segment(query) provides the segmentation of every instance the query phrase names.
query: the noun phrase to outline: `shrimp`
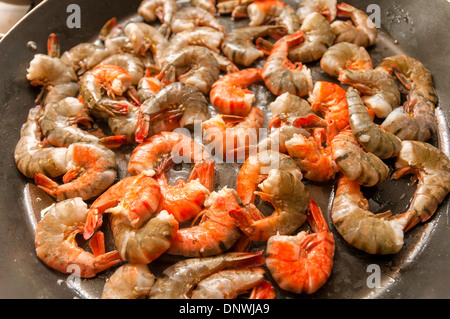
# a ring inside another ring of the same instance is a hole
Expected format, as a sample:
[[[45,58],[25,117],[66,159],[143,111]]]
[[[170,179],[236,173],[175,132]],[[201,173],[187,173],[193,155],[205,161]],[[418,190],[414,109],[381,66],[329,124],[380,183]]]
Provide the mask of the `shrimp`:
[[[216,15],[217,11],[216,6],[216,0],[190,0],[191,5],[195,7],[199,7],[209,12],[213,15]]]
[[[126,177],[110,187],[95,200],[90,207],[87,216],[86,223],[83,234],[84,239],[89,239],[97,228],[101,226],[102,222],[102,215],[106,213],[119,214],[123,217],[123,222],[136,228],[140,227],[145,222],[159,211],[161,196],[161,190],[158,184],[152,177],[142,174],[135,176],[130,176]]]
[[[200,281],[196,286],[192,292],[191,299],[235,299],[237,296],[242,294],[257,286],[264,281],[265,270],[261,267],[253,267],[251,268],[242,268],[222,270],[211,275]]]
[[[177,255],[181,255],[185,257],[206,257],[221,254],[229,249],[241,238],[242,234],[229,213],[233,210],[242,210],[242,204],[236,191],[226,186],[219,191],[211,193],[205,202],[205,210],[200,213],[202,217],[198,225],[179,229],[175,235],[172,243],[168,251],[169,254]]]
[[[136,131],[136,142],[140,143],[147,137],[165,131],[170,131],[180,127],[184,127],[188,128],[193,127],[194,123],[203,121],[210,118],[208,110],[208,102],[202,92],[194,86],[179,82],[175,82],[164,87],[153,96],[144,102],[141,107],[139,114]]]
[[[57,203],[49,209],[37,225],[35,235],[35,246],[37,256],[48,266],[60,272],[71,274],[75,268],[79,276],[83,278],[90,278],[122,261],[117,251],[112,251],[105,254],[104,240],[102,241],[103,234],[99,231],[95,237],[90,242],[91,248],[95,254],[86,251],[77,245],[75,238],[78,233],[82,233],[88,210],[87,205],[81,198],[78,197],[69,199]]]
[[[73,68],[65,63],[59,58],[43,54],[36,54],[30,63],[28,68],[26,77],[30,81],[31,85],[36,86],[56,86],[73,82],[76,82],[78,79]]]
[[[225,34],[226,34],[226,27],[219,22],[213,14],[202,8],[198,7],[184,7],[176,12],[172,20],[171,25],[172,32],[177,33],[181,32],[185,30],[191,30],[197,27],[202,26],[208,26],[218,30]]]
[[[418,178],[419,182],[412,201],[408,209],[405,213],[407,216],[407,222],[404,228],[405,232],[419,223],[424,222],[433,216],[438,206],[446,197],[450,189],[450,161],[446,154],[430,144],[418,141],[402,141],[402,147],[398,155],[395,165],[396,171],[392,177],[397,179],[406,174],[415,174]]]
[[[178,223],[173,216],[166,211],[161,211],[155,216],[151,218],[140,227],[136,228],[127,224],[124,220],[123,214],[112,214],[110,217],[110,224],[114,239],[115,245],[122,259],[130,263],[146,264],[150,263],[160,257],[170,247],[172,240],[178,229]]]
[[[389,169],[387,166],[379,157],[372,153],[365,152],[359,144],[351,129],[347,128],[339,133],[332,141],[330,146],[331,148],[332,157],[339,169],[348,179],[357,183],[363,186],[374,186],[384,181],[388,177]]]
[[[388,74],[375,70],[345,70],[340,73],[338,79],[340,82],[354,87],[363,94],[362,100],[375,114],[378,118],[386,118],[391,111],[399,106],[401,101],[401,93],[395,81]]]
[[[288,153],[297,164],[301,170],[305,179],[317,182],[324,182],[333,178],[338,170],[336,165],[331,156],[331,152],[329,148],[323,148],[320,142],[319,142],[313,137],[308,138],[300,134],[296,134],[289,140],[284,143]]]
[[[122,145],[125,142],[122,136],[115,136],[100,138],[84,130],[76,125],[80,124],[90,128],[93,120],[84,104],[80,103],[77,98],[67,97],[56,103],[47,104],[41,118],[38,120],[43,134],[46,138],[48,142],[57,147],[68,147],[70,144],[82,142],[89,143],[100,143],[111,148]]]
[[[401,148],[401,143],[400,139],[390,132],[385,131],[373,122],[362,100],[358,91],[351,87],[347,90],[346,98],[348,103],[350,124],[352,130],[359,143],[366,152],[370,152],[383,159],[394,157],[397,155]]]
[[[296,14],[294,9],[289,5],[281,1],[275,0],[259,0],[251,3],[247,8],[248,17],[250,20],[249,26],[256,26],[264,24],[268,22],[275,21],[276,24],[282,25],[286,27],[288,34],[291,34],[299,30],[301,25],[299,20]]]
[[[265,55],[264,51],[256,47],[253,41],[259,38],[267,36],[278,38],[284,34],[286,29],[282,26],[271,26],[266,25],[262,26],[254,26],[238,28],[227,34],[221,46],[222,53],[232,61],[237,64],[247,67]]]
[[[114,65],[122,67],[130,76],[132,85],[136,85],[139,83],[140,79],[144,77],[145,73],[145,66],[142,60],[138,57],[130,53],[117,53],[112,55],[101,61],[100,65],[106,64],[110,65]]]
[[[128,167],[129,173],[133,175],[155,172],[155,178],[160,186],[163,198],[162,201],[162,209],[167,211],[176,218],[177,221],[182,222],[190,219],[197,215],[202,210],[204,201],[213,189],[214,185],[214,164],[209,155],[203,147],[188,136],[173,132],[163,132],[151,137],[136,147],[131,156]],[[169,185],[165,173],[170,167],[173,162],[195,163],[187,182],[183,180],[178,180],[176,186]]]
[[[160,31],[164,36],[169,37],[170,33],[170,26],[173,18],[175,14],[178,10],[178,4],[176,0],[145,0],[141,2],[138,8],[138,13],[144,20],[148,22],[154,22],[157,18],[161,22]]]
[[[435,105],[437,103],[438,99],[437,93],[434,87],[431,73],[421,62],[411,57],[404,55],[396,55],[384,59],[382,62],[377,65],[376,70],[384,71],[393,76],[394,70],[398,70],[415,88],[418,92]]]
[[[305,213],[308,203],[309,197],[309,193],[302,181],[302,173],[293,160],[287,155],[274,151],[265,151],[249,157],[243,165],[239,172],[237,182],[237,191],[247,209],[245,210],[235,210],[230,212],[239,228],[253,241],[265,241],[274,234],[290,234],[300,227],[306,219]],[[269,201],[275,209],[274,213],[267,217],[260,212],[254,204],[255,200],[255,195],[257,195],[264,201]],[[261,191],[255,191],[258,186]],[[257,185],[260,180],[264,180],[258,185]]]
[[[251,267],[263,265],[265,260],[261,252],[249,253],[233,252],[211,257],[193,258],[182,260],[166,268],[158,278],[151,290],[149,297],[151,299],[189,299],[192,291],[196,284],[206,277],[224,269],[231,268]]]
[[[200,165],[205,161],[209,162],[211,158],[209,153],[204,147],[189,136],[179,133],[165,131],[150,137],[136,147],[132,153],[128,165],[128,173],[131,175],[136,175],[147,172],[153,171],[158,175],[167,168],[168,164],[172,163],[194,163]],[[210,188],[211,184],[206,187]]]
[[[352,246],[369,254],[394,254],[398,252],[403,245],[404,232],[403,229],[407,222],[407,214],[401,214],[390,216],[391,212],[375,214],[369,211],[369,203],[360,190],[359,183],[352,181],[343,175],[338,179],[338,185],[334,199],[331,214],[333,222],[337,230],[346,242]]]
[[[177,53],[168,57],[165,61],[164,65],[160,73],[157,77],[162,83],[166,85],[177,81],[195,86],[205,95],[209,94],[212,84],[219,79],[220,69],[217,60],[208,48],[200,46],[192,46],[186,46]]]
[[[318,60],[322,57],[329,47],[333,45],[335,38],[335,36],[331,29],[330,24],[322,14],[315,12],[307,16],[299,29],[304,32],[304,41],[298,45],[291,48],[288,56],[291,61],[306,63]]]
[[[79,75],[81,75],[98,64],[105,59],[111,54],[109,50],[102,46],[92,43],[80,43],[69,50],[64,52],[61,56],[60,60],[72,67],[75,72]]]
[[[324,120],[313,112],[310,104],[305,100],[293,94],[287,92],[280,95],[269,105],[273,116],[269,122],[269,127],[279,127],[281,123],[291,125],[297,127],[309,128],[312,127],[323,127],[327,125]]]
[[[243,117],[219,114],[202,123],[203,138],[207,148],[215,151],[215,155],[225,159],[237,157],[239,159],[243,155],[238,152],[239,149],[247,149],[254,145],[256,145],[259,137],[259,129],[262,128],[264,120],[262,111],[258,107],[253,107],[247,116]]]
[[[334,124],[339,132],[349,126],[349,117],[348,106],[346,98],[346,90],[345,90],[337,84],[324,81],[316,81],[313,90],[308,100],[311,104],[312,110],[318,114],[323,116],[326,121]],[[331,140],[332,136],[327,137]]]
[[[128,110],[126,115],[118,115],[109,117],[107,121],[108,123],[108,127],[110,128],[114,135],[113,137],[106,138],[106,142],[110,142],[110,138],[114,140],[121,137],[122,141],[122,144],[135,142],[135,135],[139,113],[139,107],[131,104],[128,105]],[[108,146],[112,143],[104,143],[103,144]]]
[[[101,30],[100,29],[99,39],[103,44],[110,54],[123,53],[133,53],[133,47],[131,42],[129,38],[125,34],[122,26],[117,26],[117,18],[113,17],[105,23]]]
[[[149,270],[147,265],[128,263],[120,267],[107,279],[103,289],[101,299],[138,299],[147,297],[155,281],[155,277]]]
[[[166,51],[165,56],[169,56],[174,54],[185,47],[191,45],[203,46],[217,53],[220,53],[220,46],[222,43],[224,38],[224,34],[216,29],[208,26],[201,26],[194,29],[188,30],[183,31],[176,34],[170,39],[170,43]]]
[[[163,85],[156,77],[147,75],[140,79],[140,80],[137,87],[137,96],[139,100],[143,103],[144,102],[148,99],[155,95],[158,91],[162,89]]]
[[[116,168],[116,160],[115,153],[109,149],[99,144],[73,143],[67,149],[65,158],[66,166],[66,171],[63,177],[63,184],[59,184],[43,174],[39,173],[34,176],[35,182],[39,187],[58,201],[69,198],[80,197],[84,200],[90,199],[100,195],[104,191],[113,183],[117,175]]]
[[[132,84],[132,77],[121,67],[116,65],[105,64],[97,66],[84,74],[80,81],[80,93],[82,100],[95,116],[101,117],[112,116],[115,114],[126,114],[128,109],[128,103],[114,98],[116,96],[122,96]],[[108,97],[105,97],[103,91],[106,90]]]
[[[374,24],[369,18],[365,12],[345,3],[336,4],[337,10],[337,17],[350,18],[353,24],[349,21],[341,21],[341,20],[332,22],[331,27],[336,36],[335,43],[346,42],[353,43],[360,46],[367,47],[374,45],[376,43],[377,35],[377,29]]]
[[[309,204],[308,221],[314,233],[310,233],[303,231],[294,236],[288,236],[276,235],[269,238],[267,245],[267,252],[266,265],[275,281],[282,289],[299,294],[301,293],[312,294],[319,290],[328,280],[332,272],[335,247],[335,240],[320,209],[312,198]]]
[[[302,96],[308,95],[312,91],[313,85],[310,69],[304,65],[293,63],[288,59],[289,49],[300,43],[302,41],[304,33],[300,30],[277,41],[274,46],[263,67],[262,76],[267,88],[275,95],[280,95],[283,93],[288,92],[295,95]]]
[[[427,99],[415,89],[412,89],[408,94],[408,98],[402,107],[397,108],[392,111],[381,124],[381,127],[386,131],[396,135],[396,136],[402,140],[415,140],[424,142],[430,139],[437,131],[437,126],[435,116],[435,107],[433,103]]]
[[[336,0],[302,0],[296,12],[299,18],[300,23],[304,24],[304,21],[308,15],[314,12],[317,12],[325,16],[330,23],[336,18],[337,13]]]
[[[133,22],[127,24],[124,29],[124,32],[131,42],[133,47],[133,52],[137,55],[145,56],[146,52],[150,50],[152,54],[157,68],[161,68],[161,62],[165,51],[169,45],[169,41],[156,29],[150,25],[145,23],[139,22]]]
[[[333,45],[325,52],[320,61],[320,65],[323,71],[334,78],[338,78],[341,71],[346,70],[368,70],[373,69],[373,65],[371,57],[365,48],[349,42],[341,42]]]
[[[234,73],[225,75],[213,84],[210,93],[210,99],[212,104],[221,114],[225,114],[241,116],[246,116],[250,111],[255,100],[255,94],[246,88],[251,84],[258,81],[262,81],[261,70],[256,68],[247,68]]]
[[[43,135],[40,128],[39,121],[43,114],[43,110],[41,106],[37,106],[30,109],[28,113],[27,120],[23,125],[20,132],[20,138],[14,150],[14,159],[17,167],[22,174],[29,178],[33,178],[37,174],[45,174],[53,178],[63,175],[67,170],[66,155],[67,157],[67,148],[59,147],[46,147],[45,143],[42,141]]]
[[[262,152],[267,150],[271,150],[278,151],[285,154],[288,152],[286,148],[286,142],[293,138],[295,134],[299,134],[309,138],[310,134],[307,130],[300,127],[296,127],[289,124],[283,123],[278,127],[272,128],[269,134],[263,139],[258,143],[257,148],[258,152]]]

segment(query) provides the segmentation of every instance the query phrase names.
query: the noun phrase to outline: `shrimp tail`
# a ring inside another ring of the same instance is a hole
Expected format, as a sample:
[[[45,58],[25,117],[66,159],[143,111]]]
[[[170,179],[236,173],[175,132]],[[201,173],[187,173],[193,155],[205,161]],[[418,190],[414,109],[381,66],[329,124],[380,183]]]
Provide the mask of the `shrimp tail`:
[[[314,232],[316,233],[323,230],[328,230],[328,226],[320,208],[311,197],[309,204],[309,212],[307,215],[307,219],[309,224]]]
[[[250,294],[249,299],[276,299],[276,294],[275,290],[273,286],[269,281],[265,280],[259,284],[255,287],[252,290]]]
[[[94,266],[96,273],[99,273],[121,262],[122,262],[122,258],[120,256],[119,252],[116,250],[95,257]]]
[[[294,120],[294,126],[299,128],[312,127],[326,127],[327,125],[326,121],[322,118],[316,115],[309,115],[309,116],[298,118]]]
[[[110,149],[115,149],[120,147],[126,144],[128,144],[128,141],[125,135],[116,135],[114,136],[110,136],[102,138],[101,138],[99,142],[104,146]]]
[[[229,213],[234,220],[239,229],[245,233],[243,234],[250,235],[252,232],[252,224],[256,221],[264,218],[265,216],[252,204],[248,204],[246,209],[232,209]]]
[[[267,55],[271,55],[270,54],[273,48],[273,44],[269,41],[263,38],[264,37],[260,37],[256,39],[255,43],[258,49]]]
[[[48,177],[42,174],[36,174],[34,179],[37,186],[52,196],[53,196],[59,184],[54,181]]]
[[[150,120],[149,115],[143,114],[139,114],[138,120],[137,121],[137,125],[135,135],[135,141],[138,143],[142,143],[144,140],[149,134],[150,124]]]
[[[201,184],[206,187],[209,191],[213,191],[214,187],[214,178],[215,174],[214,169],[214,164],[213,160],[206,160],[208,161],[203,160],[203,161],[195,164],[193,169],[192,170],[190,175],[188,181],[189,182],[193,180],[198,179]]]
[[[98,232],[94,234],[89,242],[89,246],[91,250],[95,257],[98,257],[105,254],[106,252],[105,244],[104,233],[100,231],[98,231]]]
[[[83,239],[87,240],[92,237],[94,233],[96,229],[102,225],[103,219],[101,214],[99,214],[97,209],[92,210],[94,211],[88,213],[84,230],[83,235]]]

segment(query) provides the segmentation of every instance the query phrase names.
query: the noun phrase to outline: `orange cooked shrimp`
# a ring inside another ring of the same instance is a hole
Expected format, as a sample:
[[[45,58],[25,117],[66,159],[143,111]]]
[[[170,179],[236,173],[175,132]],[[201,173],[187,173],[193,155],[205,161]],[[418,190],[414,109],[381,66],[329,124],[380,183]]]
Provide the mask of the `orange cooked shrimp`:
[[[207,195],[213,190],[214,184],[214,163],[205,148],[196,142],[191,137],[175,132],[162,132],[147,139],[136,147],[132,154],[129,162],[128,171],[131,175],[146,174],[152,175],[156,173],[155,178],[160,186],[162,191],[163,199],[162,209],[166,210],[180,222],[191,219],[199,213],[203,208],[203,203]],[[169,185],[164,172],[174,163],[192,163],[194,167],[187,182],[179,180],[176,186]]]
[[[330,231],[319,207],[315,203],[311,198],[309,206],[308,222],[315,233],[301,232],[294,236],[287,236],[275,235],[268,239],[266,265],[275,281],[282,289],[296,293],[305,293],[310,294],[314,293],[326,283],[330,276],[332,271],[335,246],[335,241],[333,235]]]
[[[126,177],[112,186],[93,202],[89,209],[85,229],[83,235],[87,240],[102,223],[102,215],[105,213],[117,213],[123,215],[125,222],[135,227],[139,227],[155,213],[159,208],[161,192],[159,185],[152,177],[143,174],[139,175]]]
[[[262,126],[264,121],[263,113],[258,107],[253,107],[247,116],[244,117],[220,114],[202,123],[202,128],[205,144],[208,149],[212,148],[215,152],[215,156],[220,155],[225,159],[237,159],[244,158],[247,154],[250,147],[258,143],[259,134],[259,130]]]
[[[242,210],[242,204],[235,190],[225,187],[220,190],[211,194],[205,203],[206,209],[201,213],[202,218],[199,224],[188,228],[180,228],[174,237],[171,245],[168,251],[169,254],[180,255],[187,257],[203,257],[216,255],[224,252],[231,248],[238,240],[242,234],[230,214],[230,210]]]
[[[256,68],[247,68],[233,73],[227,74],[213,84],[210,93],[210,98],[212,105],[221,113],[242,116],[246,116],[250,111],[255,100],[255,96],[251,91],[247,89],[247,86],[257,81],[262,81],[261,70]]]
[[[63,184],[59,184],[43,174],[35,174],[35,183],[42,189],[57,200],[61,200],[76,197],[80,197],[87,200],[98,196],[113,184],[117,174],[116,169],[116,160],[115,153],[109,149],[99,144],[78,143],[74,143],[67,148],[66,159],[66,172],[63,177]]]

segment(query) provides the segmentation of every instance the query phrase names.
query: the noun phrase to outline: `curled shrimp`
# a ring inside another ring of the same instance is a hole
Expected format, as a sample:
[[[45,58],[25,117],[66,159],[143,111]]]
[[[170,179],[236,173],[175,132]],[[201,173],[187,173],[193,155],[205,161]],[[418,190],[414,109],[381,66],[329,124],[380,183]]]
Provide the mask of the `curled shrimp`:
[[[339,20],[332,22],[331,27],[336,36],[335,43],[348,42],[364,47],[368,47],[376,43],[377,35],[377,29],[372,21],[370,20],[365,12],[345,3],[336,4],[337,10],[337,17],[350,18],[353,24],[349,21],[343,21]]]
[[[178,10],[178,4],[176,0],[143,0],[139,6],[137,12],[144,20],[148,22],[152,22],[157,19],[162,23],[159,30],[164,36],[169,37],[171,31],[170,27],[173,17]]]
[[[140,22],[133,22],[127,24],[124,29],[124,33],[129,39],[133,47],[133,51],[136,55],[145,56],[147,51],[150,51],[152,53],[156,68],[160,68],[165,51],[169,45],[169,41],[155,28],[148,24]]]
[[[259,133],[259,129],[262,128],[264,120],[262,111],[258,107],[253,107],[248,114],[244,117],[219,114],[203,122],[202,125],[203,138],[207,149],[214,150],[215,155],[224,159],[233,158],[241,158],[245,157],[246,153],[242,154],[238,153],[240,149],[245,150],[258,143]]]
[[[118,113],[126,114],[128,107],[128,103],[115,98],[115,96],[122,96],[132,84],[132,77],[121,67],[116,65],[104,64],[97,66],[84,74],[80,81],[80,93],[82,100],[91,111],[95,113],[94,115],[99,117],[112,116]],[[104,91],[106,91],[107,96],[105,96]]]
[[[237,191],[247,209],[245,210],[235,210],[230,213],[238,226],[251,241],[264,241],[277,233],[285,235],[292,233],[302,225],[306,219],[305,214],[309,198],[309,193],[305,186],[301,181],[302,173],[293,160],[287,155],[274,151],[265,151],[248,157],[239,172],[237,182]],[[271,203],[275,210],[271,215],[267,217],[260,212],[254,204],[256,194],[263,200]],[[256,191],[257,186],[261,191]],[[263,180],[260,184],[257,183]]]
[[[402,140],[415,140],[424,142],[430,139],[437,131],[437,126],[435,116],[435,107],[433,103],[427,99],[415,89],[413,89],[408,93],[408,97],[403,106],[395,109],[391,112],[381,124],[381,127],[385,130],[395,135]]]
[[[191,138],[185,135],[173,132],[163,132],[149,138],[137,146],[131,155],[128,167],[129,173],[133,175],[144,174],[155,174],[154,176],[160,186],[163,197],[161,207],[176,218],[177,221],[182,222],[191,219],[199,213],[203,208],[204,201],[213,189],[214,185],[214,164],[205,149]],[[174,163],[193,163],[193,168],[187,181],[182,180],[178,180],[176,185],[170,185],[167,180],[165,172]]]
[[[110,224],[114,239],[115,245],[122,259],[131,263],[148,264],[160,257],[171,245],[172,240],[178,229],[178,223],[173,216],[166,211],[161,211],[155,216],[146,221],[142,226],[137,228],[129,225],[125,222],[122,214],[112,214],[110,220]]]
[[[331,213],[332,220],[337,230],[346,242],[358,249],[370,254],[395,254],[400,250],[403,244],[404,233],[403,229],[407,221],[407,214],[391,216],[390,212],[375,214],[369,211],[369,203],[360,190],[359,183],[352,181],[343,175],[339,179]]]
[[[95,238],[91,239],[90,244],[91,248],[94,253],[90,253],[79,247],[75,239],[76,234],[83,232],[84,223],[88,212],[87,204],[81,198],[77,197],[59,202],[50,208],[39,222],[36,228],[35,239],[36,254],[46,265],[62,273],[72,273],[74,269],[79,269],[77,275],[83,278],[90,278],[122,261],[117,251],[105,252],[103,233],[98,232]]]
[[[147,265],[141,264],[126,263],[118,268],[106,281],[103,289],[101,299],[138,299],[147,297],[155,281],[155,276],[150,271]]]
[[[218,30],[225,34],[226,30],[225,26],[220,23],[213,14],[202,8],[198,7],[184,7],[176,12],[172,20],[171,26],[172,32],[177,33],[181,32],[185,30],[191,30],[197,27],[202,26],[208,26]]]
[[[311,104],[312,110],[323,117],[331,125],[335,126],[338,132],[344,130],[349,124],[349,115],[348,106],[346,98],[346,90],[334,83],[323,81],[316,81],[312,92],[308,99]],[[331,141],[333,137],[329,129],[327,133],[327,138]]]
[[[450,189],[450,161],[445,153],[428,143],[417,141],[402,141],[402,147],[398,155],[395,165],[396,171],[392,177],[397,179],[406,174],[413,174],[417,176],[419,181],[412,201],[408,209],[405,213],[407,216],[407,222],[404,228],[405,232],[419,223],[424,222],[433,216],[438,206],[446,197]]]
[[[223,253],[232,247],[240,238],[242,234],[229,213],[233,210],[238,210],[242,209],[242,204],[236,190],[225,187],[216,192],[212,192],[204,203],[205,209],[200,213],[201,219],[198,225],[194,225],[190,227],[180,228],[173,238],[173,241],[168,251],[169,254],[185,256],[186,257],[204,257],[216,255]]]
[[[67,172],[67,164],[66,160],[67,152],[67,148],[61,147],[48,147],[43,141],[43,135],[39,124],[39,120],[42,116],[43,110],[41,106],[32,107],[28,112],[27,120],[23,125],[20,132],[20,137],[14,151],[14,159],[17,167],[22,174],[29,178],[33,178],[37,174],[45,174],[52,178],[60,176]]]
[[[145,66],[143,61],[138,57],[130,53],[118,53],[112,55],[101,61],[100,65],[104,64],[120,66],[131,76],[131,85],[137,85],[142,77],[144,77],[145,71]]]
[[[341,71],[348,69],[351,70],[360,70],[373,69],[373,65],[371,57],[365,48],[349,42],[341,42],[333,45],[325,52],[320,61],[320,65],[323,71],[333,77],[337,78]]]
[[[331,143],[331,150],[333,159],[341,172],[350,180],[355,182],[363,186],[373,186],[384,181],[388,177],[389,169],[383,161],[379,157],[372,153],[365,152],[361,147],[351,129],[347,128],[334,137]]]
[[[304,32],[304,41],[298,45],[293,47],[289,51],[289,60],[304,63],[312,62],[318,60],[322,57],[329,47],[333,45],[335,38],[335,36],[331,29],[330,24],[322,14],[315,12],[307,16],[299,29]]]
[[[302,96],[308,95],[312,91],[313,85],[310,69],[304,65],[297,63],[293,63],[288,59],[289,49],[300,43],[303,39],[304,32],[300,30],[277,41],[274,46],[263,67],[262,76],[267,88],[275,95],[280,95],[283,93],[288,92],[295,95]]]
[[[232,252],[216,256],[199,258],[191,258],[179,261],[171,266],[167,267],[157,279],[151,290],[149,297],[151,299],[189,299],[193,290],[197,283],[208,276],[228,268],[235,268],[260,266],[265,263],[261,252],[252,253]]]
[[[411,57],[404,55],[395,55],[384,59],[377,65],[376,70],[384,71],[393,76],[396,69],[414,86],[416,90],[432,103],[436,104],[438,100],[437,92],[434,87],[431,73],[421,62]]]
[[[267,250],[266,265],[275,281],[282,289],[299,294],[301,293],[312,294],[318,290],[326,283],[330,276],[332,271],[335,248],[335,240],[320,209],[312,198],[309,204],[308,221],[314,233],[310,233],[303,231],[294,236],[276,235],[269,238],[267,245]]]
[[[217,11],[216,6],[216,0],[190,0],[191,5],[195,7],[199,7],[209,12],[213,15],[216,15]]]
[[[391,111],[399,106],[401,101],[401,94],[395,81],[388,74],[375,70],[343,70],[340,74],[338,78],[340,82],[354,87],[362,93],[362,100],[375,114],[378,118],[386,118]]]
[[[91,237],[96,229],[101,226],[103,220],[102,216],[106,213],[118,214],[122,215],[123,222],[134,227],[139,227],[156,213],[160,207],[161,191],[159,185],[152,177],[142,174],[135,176],[130,176],[126,177],[110,187],[95,200],[90,207],[87,215],[86,224],[83,234],[83,238],[87,239]]]
[[[233,73],[227,74],[213,84],[210,93],[210,99],[213,106],[222,114],[227,114],[241,116],[246,116],[250,111],[255,100],[255,94],[246,88],[251,84],[258,81],[262,81],[261,73],[261,69],[253,68],[247,68]]]
[[[295,134],[292,138],[284,143],[288,153],[297,164],[301,170],[305,178],[312,181],[321,182],[327,181],[333,178],[338,170],[335,163],[332,158],[330,149],[322,146],[321,141],[317,141],[316,137],[310,137],[308,138],[300,134]]]
[[[66,171],[63,177],[63,184],[59,184],[43,174],[36,174],[34,177],[36,184],[47,193],[59,201],[68,198],[81,197],[84,201],[98,196],[113,184],[117,174],[116,169],[116,157],[114,152],[107,148],[99,144],[77,143],[73,143],[67,149],[65,158],[66,166]]]
[[[68,83],[77,81],[78,79],[72,67],[64,63],[60,58],[47,55],[43,54],[36,54],[30,63],[28,68],[26,77],[30,81],[31,85],[36,86],[55,86]]]
[[[197,87],[205,95],[209,94],[212,84],[219,79],[220,69],[217,60],[213,54],[208,48],[201,46],[192,46],[186,46],[177,53],[168,57],[165,61],[158,78],[166,85],[177,81]]]
[[[60,59],[65,63],[73,68],[74,71],[79,75],[81,75],[98,64],[109,56],[110,56],[111,52],[106,48],[100,45],[92,43],[80,43],[62,54]]]
[[[330,23],[335,20],[337,13],[336,0],[302,0],[296,12],[299,18],[300,23],[304,24],[304,21],[309,14],[316,12],[321,14],[327,18]]]
[[[100,138],[84,130],[77,125],[80,124],[89,128],[94,120],[89,115],[88,109],[77,98],[67,97],[56,103],[49,103],[45,108],[41,118],[38,120],[43,134],[46,138],[48,142],[57,147],[68,147],[70,144],[82,142],[87,143],[100,143],[108,147],[112,148],[117,145],[121,145],[125,142],[122,136],[115,136]]]
[[[140,143],[147,137],[165,131],[171,131],[179,127],[185,127],[189,128],[193,126],[196,121],[200,122],[206,120],[210,117],[208,110],[208,102],[202,92],[194,86],[179,82],[175,82],[164,87],[153,96],[144,102],[140,109],[136,131],[136,142]]]
[[[351,87],[347,90],[346,98],[348,103],[349,113],[349,119],[351,128],[355,136],[359,143],[366,152],[370,152],[383,159],[394,157],[397,155],[401,148],[401,143],[400,139],[390,132],[385,131],[373,122],[362,100],[358,91]]]
[[[249,26],[256,26],[264,24],[273,21],[277,24],[285,26],[289,35],[299,30],[301,25],[299,20],[296,14],[294,9],[289,5],[281,1],[275,0],[259,0],[255,1],[248,5],[247,9],[248,17],[250,20]]]
[[[265,270],[261,267],[253,267],[249,268],[242,268],[222,270],[211,275],[200,281],[192,292],[191,299],[234,299],[239,295],[243,294],[261,284],[265,279]]]
[[[282,26],[274,26],[265,25],[261,26],[253,26],[238,28],[227,34],[222,44],[221,49],[225,56],[226,56],[235,63],[246,67],[249,66],[257,60],[263,57],[265,53],[257,47],[254,43],[255,40],[266,36],[270,36],[278,38],[285,33],[285,28]]]

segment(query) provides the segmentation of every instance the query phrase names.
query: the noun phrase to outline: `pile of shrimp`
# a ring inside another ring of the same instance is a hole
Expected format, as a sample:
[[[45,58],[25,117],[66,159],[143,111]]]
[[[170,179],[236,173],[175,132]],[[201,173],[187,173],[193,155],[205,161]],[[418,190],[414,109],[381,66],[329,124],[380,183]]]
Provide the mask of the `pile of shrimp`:
[[[377,29],[369,23],[365,11],[335,0],[303,0],[297,8],[278,0],[190,1],[189,5],[181,5],[174,0],[143,0],[137,12],[141,19],[119,25],[114,17],[99,31],[99,39],[92,43],[81,43],[61,54],[58,37],[50,34],[46,54],[35,54],[27,70],[27,80],[41,90],[22,128],[14,156],[19,171],[56,201],[43,215],[36,228],[35,245],[38,258],[53,270],[69,274],[76,268],[80,277],[90,278],[109,269],[110,276],[105,281],[102,298],[231,298],[274,299],[279,289],[296,294],[313,294],[326,285],[333,272],[335,245],[333,229],[351,246],[368,254],[396,254],[402,249],[405,232],[431,218],[450,190],[450,161],[444,153],[428,142],[437,132],[434,111],[438,101],[431,74],[419,60],[403,55],[388,57],[375,67],[367,49],[377,43]],[[417,189],[408,210],[400,213],[372,213],[360,188],[376,186],[388,179],[391,170],[386,159],[395,159],[394,179],[410,173],[418,178]],[[316,203],[308,184],[337,183],[329,220]],[[215,178],[217,158],[229,161],[241,160],[236,184],[217,188]],[[256,105],[255,84],[266,88],[275,99],[270,105],[271,118],[265,124],[264,109]],[[192,168],[188,179],[171,183],[169,176],[172,166],[181,163],[190,163]],[[178,261],[155,276],[147,266],[165,255],[177,256]],[[118,178],[116,149],[130,148],[126,177]],[[248,21],[248,25],[229,31],[217,20],[217,15]],[[317,62],[331,81],[314,81],[306,63]],[[105,218],[114,239],[114,248],[107,252],[102,225]],[[195,140],[190,134],[195,127],[202,129],[202,141]],[[271,214],[260,212],[263,201],[274,209]],[[264,126],[271,131],[264,137],[257,135]],[[84,248],[79,243],[80,235],[90,246]]]

